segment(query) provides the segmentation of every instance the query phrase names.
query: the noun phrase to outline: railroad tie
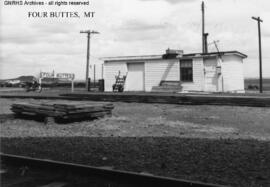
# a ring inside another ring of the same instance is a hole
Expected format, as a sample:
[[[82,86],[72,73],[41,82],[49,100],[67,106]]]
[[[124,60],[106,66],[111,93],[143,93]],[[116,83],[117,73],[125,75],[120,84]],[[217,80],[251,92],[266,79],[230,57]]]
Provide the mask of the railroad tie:
[[[7,170],[1,169],[0,168],[0,173],[1,175],[7,173]]]
[[[65,182],[54,182],[44,185],[38,187],[63,187],[69,184]]]

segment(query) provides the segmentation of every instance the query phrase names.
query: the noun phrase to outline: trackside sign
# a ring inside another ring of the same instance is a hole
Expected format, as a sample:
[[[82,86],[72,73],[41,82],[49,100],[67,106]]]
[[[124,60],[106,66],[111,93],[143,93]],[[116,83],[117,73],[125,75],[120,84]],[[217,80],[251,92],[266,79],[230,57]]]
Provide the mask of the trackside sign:
[[[69,73],[57,73],[56,77],[60,79],[64,79],[73,80],[75,79],[75,74]]]
[[[42,79],[47,78],[58,78],[60,80],[64,80],[71,81],[71,90],[73,93],[74,89],[74,84],[75,74],[71,73],[57,73],[55,77],[55,75],[54,70],[51,74],[51,72],[40,72],[40,76],[39,81],[41,86],[42,82]]]
[[[40,78],[54,78],[54,72],[40,72]]]

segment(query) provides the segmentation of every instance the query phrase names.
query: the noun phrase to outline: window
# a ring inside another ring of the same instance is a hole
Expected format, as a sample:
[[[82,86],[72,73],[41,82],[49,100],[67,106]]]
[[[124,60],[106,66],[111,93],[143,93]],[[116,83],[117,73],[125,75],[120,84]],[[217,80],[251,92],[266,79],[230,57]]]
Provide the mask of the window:
[[[180,73],[181,81],[186,82],[192,82],[193,80],[193,74],[192,59],[184,59],[186,60],[181,60],[180,63]]]

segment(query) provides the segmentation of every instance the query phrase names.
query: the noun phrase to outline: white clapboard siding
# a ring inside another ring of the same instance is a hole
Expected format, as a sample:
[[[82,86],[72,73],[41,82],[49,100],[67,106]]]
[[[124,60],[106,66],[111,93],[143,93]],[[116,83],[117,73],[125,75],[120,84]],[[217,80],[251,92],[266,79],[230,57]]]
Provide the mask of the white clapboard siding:
[[[121,71],[121,75],[126,75],[127,71],[127,66],[126,62],[108,62],[104,63],[104,71],[105,87],[105,91],[110,92],[112,91],[112,86],[115,82],[115,76],[117,76],[119,71]]]
[[[223,87],[225,92],[244,92],[244,81],[243,66],[243,62],[242,58],[235,55],[232,55],[228,56],[223,56],[222,68],[223,80]]]
[[[193,82],[183,82],[181,83],[183,92],[184,91],[203,91],[204,89],[204,70],[203,59],[201,58],[193,58]]]
[[[163,59],[159,60],[145,61],[145,91],[151,91],[153,86],[159,86],[159,85],[162,80],[171,81],[179,81],[179,59],[165,60],[161,60]]]

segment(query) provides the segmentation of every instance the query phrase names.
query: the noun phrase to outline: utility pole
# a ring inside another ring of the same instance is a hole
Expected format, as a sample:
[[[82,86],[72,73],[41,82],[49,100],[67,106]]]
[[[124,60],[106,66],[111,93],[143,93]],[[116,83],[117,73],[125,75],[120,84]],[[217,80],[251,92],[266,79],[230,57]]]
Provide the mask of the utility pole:
[[[94,63],[94,88],[96,84],[96,65]]]
[[[87,56],[86,71],[86,78],[85,82],[86,86],[86,90],[88,91],[89,85],[88,85],[89,69],[90,52],[90,42],[91,34],[99,34],[99,32],[91,30],[87,30],[85,31],[80,31],[80,33],[84,33],[87,34]]]
[[[262,56],[261,52],[262,54],[261,49],[261,32],[260,23],[264,21],[259,17],[255,18],[257,17],[252,17],[252,19],[256,20],[258,24],[258,29],[259,45],[259,67],[260,83],[260,93],[263,93],[263,87],[262,72]]]
[[[102,71],[101,69],[102,73],[101,71],[102,78],[103,80],[104,74],[104,64],[102,64]]]
[[[205,36],[205,13],[204,2],[203,0],[201,5],[202,17],[202,53],[205,53],[205,38],[204,40]]]

